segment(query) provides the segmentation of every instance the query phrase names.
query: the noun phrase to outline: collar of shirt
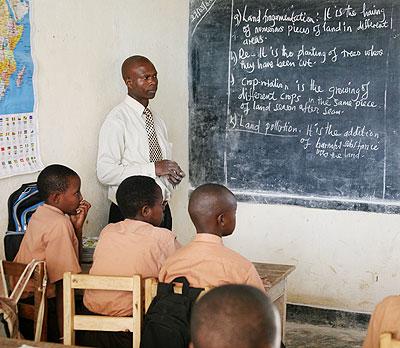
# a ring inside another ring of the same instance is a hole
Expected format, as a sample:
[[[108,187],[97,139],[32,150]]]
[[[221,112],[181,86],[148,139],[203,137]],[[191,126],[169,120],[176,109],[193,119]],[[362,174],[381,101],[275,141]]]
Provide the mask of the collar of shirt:
[[[56,207],[50,205],[45,203],[42,207],[43,207],[43,209],[51,210],[52,211],[62,215],[65,215],[61,210]]]
[[[125,98],[124,102],[130,107],[139,115],[141,115],[142,118],[145,119],[145,115],[143,113],[145,109],[145,108],[143,105],[133,98],[131,96],[127,95]]]
[[[146,227],[150,229],[154,228],[155,226],[147,222],[139,220],[127,218],[120,222],[122,225],[122,226],[126,227],[128,232],[136,232],[136,230],[142,227]],[[131,228],[128,227],[130,226]]]
[[[223,242],[221,237],[219,236],[207,233],[197,233],[193,241],[196,242],[205,242],[215,244],[223,245]]]

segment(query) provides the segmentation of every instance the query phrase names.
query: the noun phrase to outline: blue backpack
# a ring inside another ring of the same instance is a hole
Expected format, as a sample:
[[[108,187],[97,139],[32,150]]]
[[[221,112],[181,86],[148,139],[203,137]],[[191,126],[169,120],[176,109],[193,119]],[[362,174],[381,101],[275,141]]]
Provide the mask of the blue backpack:
[[[38,191],[36,182],[24,184],[10,195],[8,201],[8,227],[4,239],[4,247],[6,260],[13,261],[18,251],[30,218],[39,206],[44,204],[44,202],[41,198]]]

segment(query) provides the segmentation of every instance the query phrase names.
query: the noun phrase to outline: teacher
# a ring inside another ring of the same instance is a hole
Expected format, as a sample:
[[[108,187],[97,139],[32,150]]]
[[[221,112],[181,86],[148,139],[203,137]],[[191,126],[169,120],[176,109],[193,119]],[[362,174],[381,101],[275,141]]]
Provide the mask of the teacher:
[[[97,164],[97,175],[100,182],[108,187],[108,197],[111,202],[109,217],[109,223],[121,221],[124,217],[117,205],[115,194],[119,184],[126,178],[135,175],[153,177],[162,190],[164,201],[159,203],[165,205],[164,218],[161,227],[172,229],[172,220],[171,213],[168,203],[173,188],[181,182],[185,174],[177,163],[171,160],[171,145],[168,140],[165,123],[148,107],[149,101],[155,97],[158,86],[157,70],[148,58],[136,55],[128,58],[123,62],[121,70],[123,79],[127,87],[128,94],[122,103],[113,108],[107,116],[100,130]]]

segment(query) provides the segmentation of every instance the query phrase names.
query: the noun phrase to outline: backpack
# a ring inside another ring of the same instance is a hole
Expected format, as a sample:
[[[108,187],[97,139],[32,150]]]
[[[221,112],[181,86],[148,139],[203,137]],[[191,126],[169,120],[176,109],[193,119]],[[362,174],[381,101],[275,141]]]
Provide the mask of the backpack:
[[[190,341],[190,317],[193,304],[203,289],[199,288],[192,288],[185,277],[180,277],[175,279],[172,283],[158,283],[157,294],[152,301],[146,314],[145,314],[140,344],[140,348],[187,348]],[[183,283],[182,294],[174,293],[174,283]]]
[[[21,339],[21,335],[18,329],[19,325],[18,316],[18,309],[17,304],[31,277],[36,268],[41,263],[45,263],[42,261],[32,260],[26,267],[17,282],[13,290],[9,296],[9,293],[2,262],[0,260],[0,286],[2,291],[0,291],[0,336],[11,338]],[[46,299],[45,293],[46,295],[47,278],[46,267],[44,267],[45,272],[44,274],[42,286],[42,295],[40,305],[38,311],[37,322],[35,336],[35,341],[40,341],[42,330],[44,314],[44,307]]]
[[[13,261],[18,251],[30,218],[39,206],[44,204],[44,202],[40,197],[39,192],[37,188],[37,184],[35,183],[30,183],[24,184],[10,195],[8,201],[8,227],[4,239],[4,248],[6,260]]]

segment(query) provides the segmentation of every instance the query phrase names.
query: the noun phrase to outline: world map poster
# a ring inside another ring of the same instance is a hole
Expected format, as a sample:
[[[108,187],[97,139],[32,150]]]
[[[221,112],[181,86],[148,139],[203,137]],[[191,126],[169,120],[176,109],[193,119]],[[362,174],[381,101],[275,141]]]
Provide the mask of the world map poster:
[[[30,0],[0,0],[0,178],[39,171],[43,167],[40,157],[38,138],[38,123],[37,116],[34,112],[35,106],[35,99],[33,82],[34,66],[31,51],[31,45]]]

